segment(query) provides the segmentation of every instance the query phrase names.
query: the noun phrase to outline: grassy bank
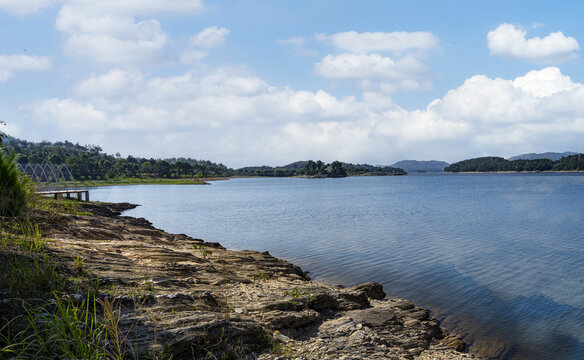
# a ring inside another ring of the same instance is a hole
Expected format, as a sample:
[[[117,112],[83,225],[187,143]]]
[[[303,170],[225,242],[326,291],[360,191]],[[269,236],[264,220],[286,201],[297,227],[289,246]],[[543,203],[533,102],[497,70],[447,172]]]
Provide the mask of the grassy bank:
[[[204,180],[208,179],[196,178],[175,178],[177,179],[169,178],[113,178],[115,179],[97,180],[90,180],[76,181],[76,186],[81,187],[112,186],[110,185],[204,185],[209,184]]]
[[[48,222],[57,223],[64,222],[63,213],[74,215],[81,214],[73,201],[44,199],[37,199],[31,206],[28,213],[23,216],[12,218],[0,218],[0,358],[29,359],[77,358],[90,359],[121,359],[127,351],[117,329],[120,313],[109,301],[98,299],[99,283],[97,278],[85,270],[82,259],[59,259],[49,250],[48,245],[52,240],[43,236],[41,224]]]

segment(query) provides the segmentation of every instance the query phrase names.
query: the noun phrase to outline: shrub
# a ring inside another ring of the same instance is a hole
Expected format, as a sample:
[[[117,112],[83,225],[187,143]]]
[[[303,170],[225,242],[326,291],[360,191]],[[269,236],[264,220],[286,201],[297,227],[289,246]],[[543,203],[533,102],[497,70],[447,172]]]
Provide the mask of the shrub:
[[[26,206],[30,192],[30,180],[21,174],[16,163],[14,154],[7,156],[1,148],[0,150],[0,216],[14,217],[19,215]]]

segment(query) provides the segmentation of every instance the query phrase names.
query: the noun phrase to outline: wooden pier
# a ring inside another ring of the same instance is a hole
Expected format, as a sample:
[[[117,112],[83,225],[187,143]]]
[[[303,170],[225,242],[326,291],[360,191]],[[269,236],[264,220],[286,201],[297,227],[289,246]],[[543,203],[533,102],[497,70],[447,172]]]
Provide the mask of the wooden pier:
[[[76,194],[77,200],[82,201],[89,201],[89,190],[58,190],[54,191],[39,191],[35,193],[42,196],[54,196],[55,199],[58,199],[60,197],[65,197],[69,200],[72,196],[72,194]],[[83,195],[85,195],[85,200],[83,200]]]

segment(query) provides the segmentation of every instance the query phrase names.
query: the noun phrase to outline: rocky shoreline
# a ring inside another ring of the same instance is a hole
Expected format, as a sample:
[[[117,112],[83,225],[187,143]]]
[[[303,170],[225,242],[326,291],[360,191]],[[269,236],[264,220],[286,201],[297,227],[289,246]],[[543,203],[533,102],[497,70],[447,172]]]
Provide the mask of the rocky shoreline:
[[[140,357],[170,356],[174,359],[212,358],[258,359],[466,359],[475,357],[464,352],[464,343],[441,330],[437,320],[427,311],[404,299],[386,299],[381,285],[373,282],[342,288],[312,282],[304,271],[295,265],[272,256],[267,252],[227,250],[217,243],[211,243],[182,234],[170,234],[155,228],[146,219],[121,216],[122,211],[136,207],[129,203],[81,203],[81,207],[94,215],[64,215],[65,219],[57,224],[42,224],[43,235],[51,239],[47,245],[51,252],[65,263],[83,264],[83,272],[99,279],[99,296],[110,301],[121,310],[119,328],[132,352]]]

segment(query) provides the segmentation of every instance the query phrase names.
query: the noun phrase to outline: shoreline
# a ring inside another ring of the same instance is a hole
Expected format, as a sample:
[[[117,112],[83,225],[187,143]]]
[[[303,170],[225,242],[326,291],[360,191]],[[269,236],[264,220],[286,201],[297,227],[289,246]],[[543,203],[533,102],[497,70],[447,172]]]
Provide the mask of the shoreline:
[[[117,181],[113,180],[87,180],[76,183],[76,187],[94,187],[109,186],[144,185],[212,185],[210,181],[225,181],[233,179],[258,178],[302,178],[306,179],[323,178],[365,177],[376,176],[402,176],[422,174],[427,175],[484,174],[579,174],[584,173],[584,171],[572,170],[574,171],[491,171],[447,172],[415,172],[404,174],[365,174],[342,176],[302,175],[282,177],[262,176],[256,176],[236,175],[228,177],[213,177],[193,179],[168,179],[164,178],[156,179],[140,179],[140,181],[133,179],[124,179]]]
[[[140,352],[168,352],[176,358],[203,358],[205,348],[215,355],[254,359],[281,359],[285,357],[304,359],[334,359],[344,356],[374,359],[388,357],[408,359],[469,359],[472,355],[456,351],[464,348],[464,342],[445,333],[428,310],[417,307],[405,299],[386,299],[381,284],[370,282],[345,288],[313,282],[302,269],[288,262],[271,256],[268,252],[227,250],[217,243],[210,243],[181,234],[170,234],[155,228],[146,219],[121,216],[122,212],[137,206],[129,203],[93,203],[79,203],[83,211],[89,211],[93,215],[67,215],[67,224],[59,226],[45,225],[50,238],[49,247],[54,255],[66,262],[72,259],[82,259],[86,271],[100,279],[100,295],[120,305],[125,319],[121,331],[128,331],[128,339],[138,339],[131,345]]]

